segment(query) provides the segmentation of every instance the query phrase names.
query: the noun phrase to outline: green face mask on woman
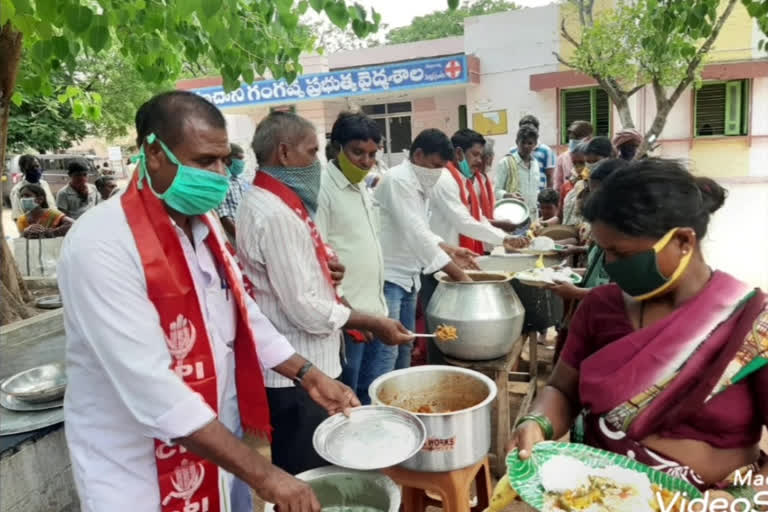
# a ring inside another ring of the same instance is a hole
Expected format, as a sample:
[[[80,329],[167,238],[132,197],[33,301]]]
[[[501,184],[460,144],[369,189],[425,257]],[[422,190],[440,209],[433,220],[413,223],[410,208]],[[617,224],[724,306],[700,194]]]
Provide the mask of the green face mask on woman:
[[[137,158],[140,164],[140,170],[138,186],[141,188],[144,177],[154,194],[171,208],[182,214],[192,216],[201,215],[218,207],[223,201],[229,188],[229,177],[210,171],[184,165],[175,156],[161,140],[153,133],[146,137],[147,144],[158,142],[170,161],[178,166],[177,173],[173,181],[166,191],[161,194],[153,189],[151,179],[146,166],[146,157],[143,146]]]

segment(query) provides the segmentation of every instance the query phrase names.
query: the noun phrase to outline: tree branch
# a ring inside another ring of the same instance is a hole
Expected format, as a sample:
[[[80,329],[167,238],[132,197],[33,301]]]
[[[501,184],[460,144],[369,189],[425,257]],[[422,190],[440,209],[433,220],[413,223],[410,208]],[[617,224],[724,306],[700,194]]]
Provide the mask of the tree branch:
[[[630,97],[645,87],[648,84],[640,84],[631,89],[627,92],[627,96]]]
[[[574,64],[567,61],[563,58],[556,52],[552,52],[558,62],[564,65],[573,69],[577,69],[577,68]]]
[[[561,33],[564,38],[576,48],[580,48],[581,45],[571,36],[566,27],[566,21],[564,18],[561,23]]]
[[[711,33],[690,61],[686,70],[686,76],[678,85],[672,94],[669,99],[672,103],[676,102],[685,90],[694,80],[696,71],[719,35],[725,23],[733,11],[738,0],[728,0],[728,4],[720,17],[715,24]]]

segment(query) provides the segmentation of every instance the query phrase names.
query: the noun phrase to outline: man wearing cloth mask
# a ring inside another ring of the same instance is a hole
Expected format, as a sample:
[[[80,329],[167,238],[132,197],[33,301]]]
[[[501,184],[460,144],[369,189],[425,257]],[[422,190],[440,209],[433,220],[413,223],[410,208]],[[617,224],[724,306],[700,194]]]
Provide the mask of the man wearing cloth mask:
[[[231,152],[227,160],[227,167],[230,176],[229,187],[225,198],[222,203],[216,210],[222,225],[230,240],[234,241],[236,238],[235,215],[244,194],[248,187],[248,183],[241,177],[245,168],[245,152],[238,144],[230,143]]]
[[[454,156],[453,146],[447,136],[439,130],[429,129],[420,133],[412,144],[408,158],[399,165],[391,168],[377,188],[374,195],[381,207],[381,245],[384,257],[385,277],[384,290],[390,317],[399,319],[409,329],[415,329],[416,298],[421,286],[420,273],[431,274],[441,270],[456,281],[472,281],[462,268],[476,268],[473,251],[450,244],[430,229],[428,215],[430,192],[444,173],[443,168]],[[384,366],[378,369],[381,373],[410,366],[412,346],[408,343],[388,352],[388,359],[382,358],[378,362]]]
[[[315,367],[337,379],[341,373],[342,328],[369,331],[386,343],[394,345],[409,342],[414,336],[397,321],[356,311],[344,304],[336,290],[329,264],[336,259],[335,253],[325,244],[313,220],[317,210],[321,178],[321,165],[317,157],[319,146],[315,127],[307,120],[289,112],[273,112],[260,122],[254,135],[252,146],[259,164],[253,186],[246,193],[236,216],[238,255],[255,299],[264,313],[287,338],[295,349],[306,355],[311,362],[301,368],[301,373]],[[272,423],[275,430],[272,440],[272,460],[278,466],[294,474],[327,464],[314,450],[312,440],[315,429],[328,415],[327,409],[316,405],[288,376],[267,370],[266,383]]]
[[[560,190],[565,182],[572,174],[574,163],[571,159],[571,154],[579,143],[588,141],[593,135],[594,130],[592,124],[586,121],[574,121],[568,129],[569,151],[558,156],[555,172],[553,178],[553,189]]]
[[[384,280],[384,268],[379,236],[378,208],[364,180],[376,163],[376,154],[381,138],[381,132],[375,121],[363,114],[342,112],[334,123],[331,133],[330,145],[339,149],[330,159],[323,174],[319,196],[316,223],[324,239],[336,252],[340,261],[345,267],[343,294],[345,300],[355,309],[380,316],[387,316],[387,307],[383,292]],[[371,342],[363,343],[365,339],[352,337],[348,332],[345,336],[345,356],[341,380],[355,391],[363,404],[369,404],[368,387],[380,374],[371,371],[375,365],[367,364],[376,360],[379,347],[388,350],[388,346]]]
[[[262,367],[296,380],[296,386],[332,414],[359,404],[349,389],[308,364],[275,329],[244,290],[241,273],[210,213],[224,199],[229,183],[225,162],[230,153],[224,116],[213,104],[191,92],[173,91],[156,96],[140,107],[135,119],[139,151],[137,171],[119,200],[107,201],[94,213],[85,213],[66,237],[57,269],[67,337],[67,392],[65,400],[66,434],[81,505],[86,512],[125,509],[128,503],[134,510],[169,512],[192,510],[251,512],[250,486],[262,499],[277,504],[281,510],[320,512],[320,505],[309,487],[273,465],[239,439],[244,430],[269,437],[271,430]]]
[[[613,145],[618,153],[619,157],[623,160],[628,161],[634,160],[639,147],[643,141],[643,137],[641,133],[632,128],[625,129],[617,133],[612,140]]]
[[[25,213],[21,207],[20,194],[21,190],[25,185],[30,184],[39,185],[45,191],[46,201],[49,205],[55,205],[56,202],[50,188],[49,184],[42,178],[43,170],[40,161],[33,155],[27,154],[20,157],[18,163],[20,169],[23,174],[23,179],[10,190],[11,213],[14,223]]]
[[[493,247],[503,245],[511,250],[525,245],[516,237],[509,236],[501,227],[512,232],[518,227],[509,221],[491,221],[486,217],[489,206],[483,203],[483,197],[493,202],[493,196],[487,197],[489,190],[478,188],[477,183],[486,184],[482,171],[484,164],[484,148],[486,141],[480,133],[467,129],[461,129],[450,140],[454,148],[453,161],[446,164],[448,172],[442,173],[429,195],[431,212],[430,229],[447,244],[460,246],[478,255],[485,254],[485,243]],[[422,306],[426,310],[438,283],[432,274],[422,276],[422,286],[419,296]],[[432,339],[427,341],[428,351],[428,362],[433,363],[442,363],[444,358]]]
[[[481,199],[482,195],[475,184],[483,179],[476,176],[483,168],[485,139],[477,132],[467,129],[461,129],[450,139],[454,149],[453,161],[447,163],[448,173],[444,173],[430,192],[430,203],[431,211],[430,226],[433,232],[442,238],[446,243],[463,247],[480,255],[484,252],[483,242],[496,246],[511,241],[503,230],[512,231],[518,227],[506,221],[489,221],[486,217]]]

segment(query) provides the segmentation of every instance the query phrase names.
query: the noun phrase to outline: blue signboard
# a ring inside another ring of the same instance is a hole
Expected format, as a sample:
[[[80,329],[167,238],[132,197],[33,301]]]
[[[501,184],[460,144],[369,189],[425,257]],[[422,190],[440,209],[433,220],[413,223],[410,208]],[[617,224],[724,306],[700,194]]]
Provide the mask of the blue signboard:
[[[373,93],[385,93],[391,91],[399,91],[441,85],[463,84],[468,82],[467,58],[463,55],[442,58],[403,62],[403,63],[299,76],[291,85],[284,80],[263,80],[250,85],[244,84],[240,88],[228,93],[220,86],[192,90],[221,108],[265,104],[283,103],[351,96]]]

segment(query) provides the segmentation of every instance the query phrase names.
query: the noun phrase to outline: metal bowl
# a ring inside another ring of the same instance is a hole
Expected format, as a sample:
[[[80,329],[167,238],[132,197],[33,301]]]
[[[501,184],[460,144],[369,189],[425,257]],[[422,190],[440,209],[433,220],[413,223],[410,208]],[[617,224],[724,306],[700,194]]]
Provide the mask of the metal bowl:
[[[0,388],[5,393],[17,399],[32,403],[39,403],[59,399],[64,395],[66,384],[66,378],[65,367],[63,363],[56,363],[36,367],[17,374],[4,381]]]
[[[383,474],[345,469],[333,466],[329,466],[310,470],[296,475],[297,478],[306,482],[311,486],[323,510],[374,510],[384,512],[396,512],[400,511],[401,495],[399,486],[391,479]],[[266,503],[265,512],[274,512],[274,505]]]
[[[528,206],[522,201],[516,199],[509,198],[496,201],[494,209],[494,218],[500,220],[506,220],[519,225],[524,224],[530,217],[530,212]]]
[[[412,413],[394,407],[382,406],[364,406],[353,409],[349,418],[340,413],[325,420],[316,429],[313,438],[313,445],[318,454],[330,463],[347,469],[364,470],[375,470],[394,466],[412,457],[421,449],[426,440],[426,429],[423,422]]]

